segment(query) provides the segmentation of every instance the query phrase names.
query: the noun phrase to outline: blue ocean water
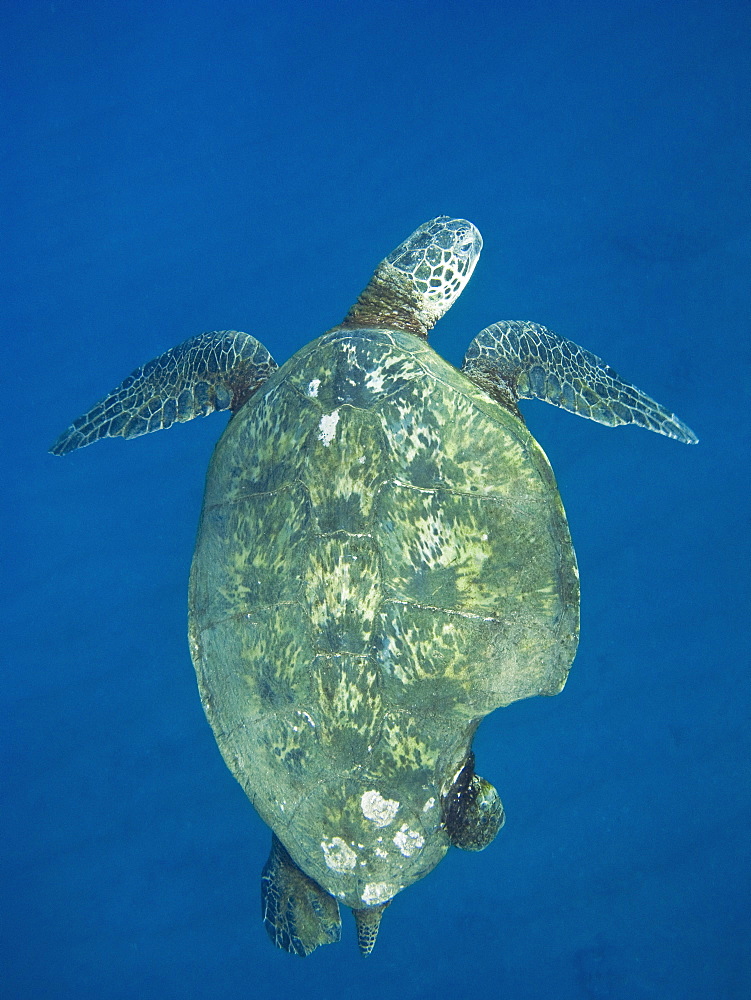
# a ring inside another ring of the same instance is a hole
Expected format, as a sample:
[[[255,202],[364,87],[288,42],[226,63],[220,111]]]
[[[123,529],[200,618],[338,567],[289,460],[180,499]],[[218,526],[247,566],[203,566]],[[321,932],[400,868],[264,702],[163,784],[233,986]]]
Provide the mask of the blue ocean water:
[[[0,996],[9,998],[338,997],[468,997],[489,993],[521,1000],[744,998],[751,996],[749,802],[749,335],[751,255],[749,6],[742,3],[373,2],[72,3],[7,1],[0,12],[2,136],[4,449],[2,806]],[[302,962],[272,948],[259,919],[259,878],[270,836],[225,767],[201,710],[184,636],[187,576],[208,458],[227,418],[221,414],[127,443],[108,441],[59,461],[45,451],[62,428],[139,364],[202,329],[240,328],[259,336],[279,361],[340,319],[380,259],[420,223],[441,213],[468,217],[482,230],[486,246],[472,282],[430,340],[455,365],[475,332],[499,318],[535,319],[590,349],[682,417],[702,440],[693,448],[632,428],[610,430],[537,402],[524,404],[524,415],[552,461],[570,521],[582,577],[582,641],[567,687],[559,697],[517,703],[485,720],[475,741],[478,769],[499,787],[509,820],[493,846],[477,856],[456,851],[388,908],[373,956],[361,960],[346,912],[342,942]]]

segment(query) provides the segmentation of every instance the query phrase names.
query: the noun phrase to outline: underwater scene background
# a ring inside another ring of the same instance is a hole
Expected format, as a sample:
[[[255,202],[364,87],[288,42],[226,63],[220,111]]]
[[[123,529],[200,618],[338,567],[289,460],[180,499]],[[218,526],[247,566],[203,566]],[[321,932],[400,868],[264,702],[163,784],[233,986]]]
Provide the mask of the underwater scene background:
[[[327,2],[121,3],[9,2],[0,9],[3,257],[3,576],[0,996],[10,998],[358,997],[659,998],[745,998],[751,995],[749,803],[749,332],[751,309],[750,7],[745,3]],[[46,450],[65,425],[140,364],[202,330],[237,328],[258,336],[280,362],[342,317],[380,259],[424,220],[443,213],[471,219],[482,231],[486,247],[470,286],[430,337],[437,351],[457,366],[474,333],[498,319],[534,319],[587,348],[684,419],[701,438],[694,448],[631,427],[611,430],[537,402],[522,403],[524,415],[552,462],[570,522],[582,577],[582,643],[567,685],[557,698],[522,701],[485,719],[474,742],[478,771],[498,786],[509,820],[493,846],[476,855],[455,851],[387,909],[374,955],[361,960],[347,912],[341,943],[301,961],[272,948],[260,920],[259,883],[270,837],[221,759],[199,701],[185,636],[187,578],[208,460],[227,418],[218,415],[125,443],[109,440],[59,461]]]

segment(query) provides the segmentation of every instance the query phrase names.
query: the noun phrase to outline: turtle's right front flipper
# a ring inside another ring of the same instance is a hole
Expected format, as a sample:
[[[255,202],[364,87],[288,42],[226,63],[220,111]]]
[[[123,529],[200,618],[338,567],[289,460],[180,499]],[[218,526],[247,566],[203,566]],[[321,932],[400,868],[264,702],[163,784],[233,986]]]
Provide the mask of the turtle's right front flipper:
[[[66,429],[49,449],[52,454],[62,455],[88,445],[101,438],[118,436],[131,438],[220,410],[231,409],[234,413],[279,367],[265,347],[251,335],[235,331],[214,331],[195,336],[134,371],[122,383]]]
[[[538,398],[584,417],[609,426],[633,423],[686,443],[696,443],[698,439],[691,429],[676,416],[640,390],[620,377],[617,372],[595,355],[539,324],[521,321],[502,321],[482,330],[469,345],[462,368],[465,374],[501,402],[512,407],[518,398]]]

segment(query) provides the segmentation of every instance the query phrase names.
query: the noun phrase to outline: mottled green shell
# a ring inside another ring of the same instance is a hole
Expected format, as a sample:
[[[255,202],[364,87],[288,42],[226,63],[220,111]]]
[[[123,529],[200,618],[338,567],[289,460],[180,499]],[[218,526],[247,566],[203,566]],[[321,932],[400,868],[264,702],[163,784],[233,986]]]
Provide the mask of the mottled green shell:
[[[441,799],[465,758],[479,718],[524,696],[558,693],[574,656],[578,631],[578,577],[565,517],[549,462],[521,421],[438,356],[422,338],[394,331],[339,329],[313,342],[289,360],[233,418],[217,447],[208,474],[205,502],[191,576],[189,636],[203,702],[223,755],[259,812],[303,870],[330,893],[352,907],[380,904],[433,868],[450,846],[442,824]]]

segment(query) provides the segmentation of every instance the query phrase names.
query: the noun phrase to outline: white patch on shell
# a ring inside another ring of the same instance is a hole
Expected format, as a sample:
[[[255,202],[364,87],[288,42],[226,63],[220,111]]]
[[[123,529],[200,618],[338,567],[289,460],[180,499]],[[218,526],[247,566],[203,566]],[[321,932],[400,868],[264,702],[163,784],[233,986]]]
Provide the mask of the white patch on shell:
[[[423,837],[419,832],[409,829],[407,824],[403,824],[399,831],[394,835],[393,841],[404,857],[410,857],[422,848],[425,842]]]
[[[357,859],[356,853],[350,848],[342,838],[338,837],[333,837],[330,842],[322,841],[321,846],[323,850],[326,865],[332,870],[341,873],[346,873],[352,870],[355,866]]]
[[[368,389],[375,393],[379,392],[383,389],[384,383],[384,375],[382,369],[377,369],[366,373],[365,384]]]
[[[307,395],[312,398],[317,397],[319,388],[321,383],[321,379],[314,379],[309,382],[307,389]]]
[[[338,409],[329,414],[324,414],[321,418],[319,424],[319,432],[318,437],[326,447],[330,445],[334,437],[337,425],[340,420]]]
[[[361,897],[364,903],[368,905],[377,905],[386,902],[396,894],[398,887],[390,883],[382,882],[378,883],[367,883]]]
[[[361,796],[361,808],[364,816],[378,827],[385,827],[393,821],[400,804],[398,801],[386,799],[376,790],[368,790]]]
[[[427,812],[434,807],[436,801],[434,797],[430,797],[426,802],[422,809],[423,812]]]

